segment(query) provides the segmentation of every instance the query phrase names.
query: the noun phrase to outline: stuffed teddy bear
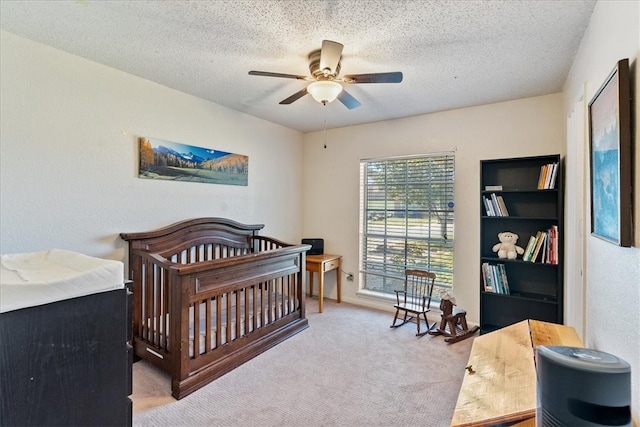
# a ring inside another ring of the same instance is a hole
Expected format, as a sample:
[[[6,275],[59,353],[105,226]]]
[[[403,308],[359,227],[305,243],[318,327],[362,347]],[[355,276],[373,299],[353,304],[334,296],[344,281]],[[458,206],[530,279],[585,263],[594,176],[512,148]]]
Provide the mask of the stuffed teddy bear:
[[[518,254],[522,255],[524,253],[524,249],[521,247],[516,245],[519,236],[512,232],[506,231],[498,233],[498,238],[500,242],[496,244],[492,247],[493,252],[497,252],[499,258],[516,259]]]

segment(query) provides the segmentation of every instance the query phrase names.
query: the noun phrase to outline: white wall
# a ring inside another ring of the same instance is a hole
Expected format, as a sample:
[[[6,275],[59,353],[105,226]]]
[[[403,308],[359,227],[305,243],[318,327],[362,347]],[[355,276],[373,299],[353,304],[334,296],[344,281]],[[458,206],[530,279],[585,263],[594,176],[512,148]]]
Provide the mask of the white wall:
[[[105,258],[125,260],[125,245],[118,236],[120,232],[144,231],[185,219],[206,216],[221,216],[248,223],[265,223],[264,234],[287,241],[299,242],[302,228],[302,133],[249,116],[69,54],[2,32],[1,37],[1,70],[0,211],[1,253],[13,253],[62,248]],[[139,135],[248,155],[249,159],[249,186],[234,186],[139,179],[137,173]]]
[[[565,86],[565,116],[585,86],[587,104],[593,97],[613,68],[618,60],[629,57],[631,67],[635,114],[633,118],[635,132],[631,137],[635,142],[634,159],[635,169],[633,178],[635,242],[633,248],[621,248],[589,235],[590,222],[588,138],[584,142],[584,150],[587,154],[585,167],[586,195],[584,218],[586,240],[586,284],[584,289],[586,297],[586,335],[585,344],[590,347],[619,356],[631,364],[632,374],[633,413],[636,423],[640,423],[640,346],[640,152],[638,148],[638,131],[640,120],[640,109],[637,101],[640,97],[638,88],[640,36],[640,1],[598,1]],[[567,198],[573,197],[573,189],[568,188]]]
[[[354,282],[342,281],[342,296],[345,301],[388,310],[392,309],[392,304],[358,295],[359,189],[359,163],[361,159],[449,151],[455,151],[455,225],[454,291],[459,305],[467,310],[469,322],[479,323],[479,278],[480,264],[479,221],[480,160],[485,159],[563,153],[565,129],[561,93],[545,96],[443,112],[365,125],[328,130],[326,134],[326,150],[324,131],[304,135],[304,235],[310,237],[323,237],[325,241],[325,252],[343,255],[343,271],[356,273]],[[334,274],[327,274],[324,294],[335,299],[336,293]],[[344,108],[338,103],[329,105],[325,108]]]

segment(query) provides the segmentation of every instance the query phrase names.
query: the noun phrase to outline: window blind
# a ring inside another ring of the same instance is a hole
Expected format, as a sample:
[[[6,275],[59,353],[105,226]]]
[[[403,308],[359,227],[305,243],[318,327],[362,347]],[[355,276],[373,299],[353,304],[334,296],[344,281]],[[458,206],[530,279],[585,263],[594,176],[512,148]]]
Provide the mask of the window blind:
[[[396,158],[362,160],[360,166],[361,258],[360,267],[363,289],[385,293],[394,294],[394,289],[401,289],[405,268],[421,268],[437,273],[436,285],[442,288],[451,288],[453,284],[454,194],[454,155],[450,153]]]

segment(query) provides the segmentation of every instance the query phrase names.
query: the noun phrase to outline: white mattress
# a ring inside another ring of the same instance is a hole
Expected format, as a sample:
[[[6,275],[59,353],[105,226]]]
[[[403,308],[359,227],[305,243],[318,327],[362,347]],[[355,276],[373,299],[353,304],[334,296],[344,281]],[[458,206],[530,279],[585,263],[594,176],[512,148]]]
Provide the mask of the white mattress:
[[[0,313],[15,310],[122,288],[124,287],[124,266],[122,262],[92,257],[79,253],[57,249],[47,251],[17,254],[5,254],[1,256],[0,283]]]

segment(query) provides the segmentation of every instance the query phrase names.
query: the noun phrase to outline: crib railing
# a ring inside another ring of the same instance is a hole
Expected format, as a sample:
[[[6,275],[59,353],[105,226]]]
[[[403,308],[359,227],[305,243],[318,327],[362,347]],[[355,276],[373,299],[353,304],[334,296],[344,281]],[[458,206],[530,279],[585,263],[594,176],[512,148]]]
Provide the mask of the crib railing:
[[[161,256],[143,251],[135,251],[140,260],[140,278],[133,278],[137,288],[137,295],[140,318],[134,318],[134,328],[138,336],[163,353],[170,351],[168,338],[169,334],[169,302],[170,294],[168,287],[170,280],[170,272],[177,264],[186,265],[192,265],[196,263],[245,255],[252,252],[249,246],[237,247],[221,243],[198,243],[189,247],[168,253]],[[226,307],[228,302],[232,307],[237,306],[233,295],[220,294],[213,296],[211,301],[215,311],[203,309],[203,313],[210,324],[211,319],[216,319],[216,313],[222,310],[215,310],[222,301],[222,307]],[[254,236],[255,241],[253,245],[253,252],[260,252],[277,249],[290,245],[271,238]],[[194,325],[194,310],[200,311],[200,306],[193,302],[190,307],[190,324]],[[257,328],[253,323],[259,324],[256,310],[257,306],[251,312],[253,318],[251,331]],[[261,286],[258,301],[264,301],[264,290],[267,286]],[[237,294],[251,295],[247,290],[239,289]],[[214,348],[224,343],[216,338]],[[220,333],[220,325],[216,322],[216,330]],[[206,333],[206,339],[210,341],[210,336]],[[241,336],[238,330],[236,335]],[[266,312],[262,308],[261,313]],[[229,316],[233,310],[229,310]],[[211,348],[208,344],[205,348]],[[273,303],[269,300],[268,305]],[[205,301],[201,304],[206,306]],[[247,310],[251,307],[249,303]],[[231,341],[227,338],[225,342]]]
[[[291,274],[233,290],[213,293],[207,291],[205,299],[201,294],[196,294],[189,304],[189,353],[191,358],[195,359],[242,338],[287,316],[296,313],[300,308],[300,296],[297,290],[295,274]]]

